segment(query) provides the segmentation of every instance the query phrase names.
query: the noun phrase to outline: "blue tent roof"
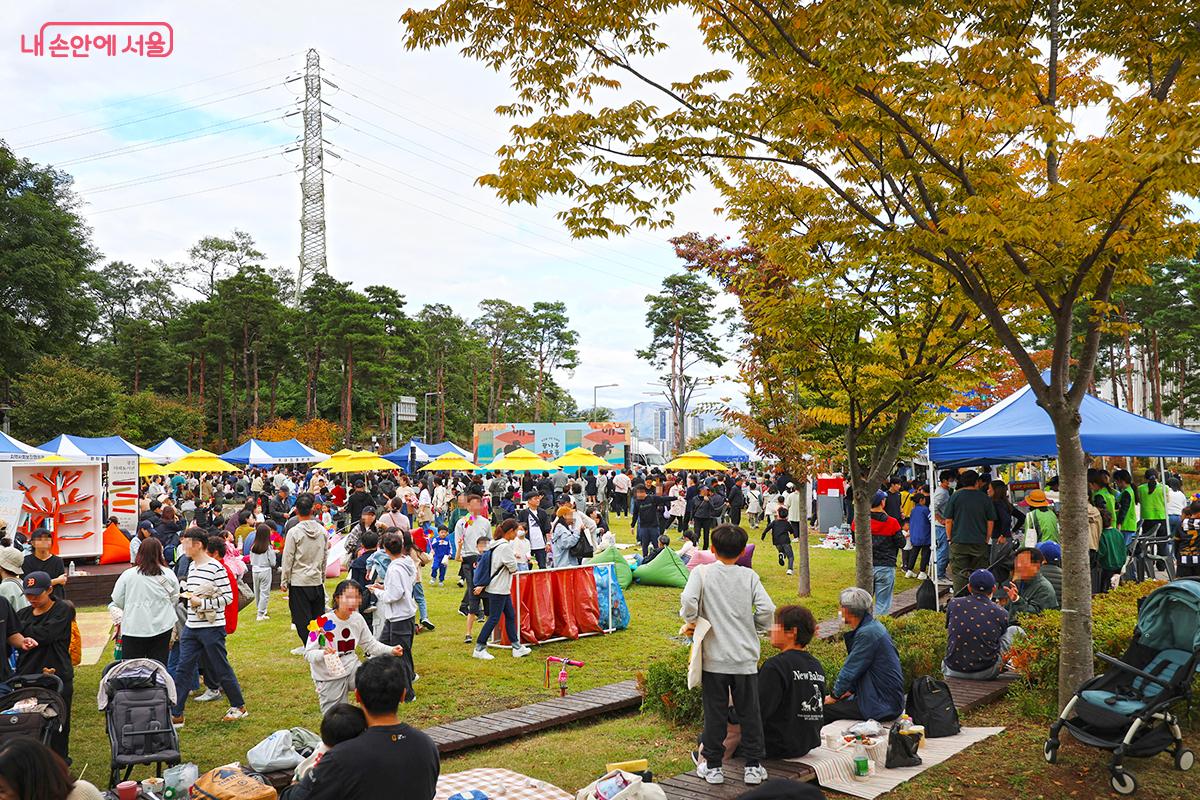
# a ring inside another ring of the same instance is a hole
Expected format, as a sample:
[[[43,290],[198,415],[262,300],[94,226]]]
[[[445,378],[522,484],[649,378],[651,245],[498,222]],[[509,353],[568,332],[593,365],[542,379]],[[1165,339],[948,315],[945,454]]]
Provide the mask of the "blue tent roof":
[[[929,460],[940,466],[956,466],[1033,461],[1058,457],[1051,417],[1036,403],[1036,396],[1027,386],[947,433],[931,438],[929,442]],[[1200,457],[1200,433],[1156,422],[1117,408],[1091,395],[1085,395],[1081,404],[1081,437],[1084,451],[1093,456]]]
[[[745,463],[751,461],[752,451],[748,452],[724,433],[698,450],[716,461],[727,463]]]
[[[103,460],[109,456],[139,456],[147,452],[135,447],[119,436],[99,437],[84,437],[63,434],[41,445],[39,449],[62,456],[69,459]]]
[[[436,455],[429,450],[431,446],[414,438],[390,453],[386,453],[382,457],[404,468],[408,465],[411,449],[415,447],[415,464],[425,464],[437,457],[440,453]]]
[[[927,426],[925,431],[931,435],[943,435],[956,428],[961,424],[949,415],[940,420]]]
[[[443,442],[434,444],[420,444],[421,449],[432,458],[437,458],[448,453],[455,453],[465,458],[470,459],[473,455],[468,451],[447,440]]]
[[[307,447],[295,439],[278,442],[271,442],[251,439],[234,449],[222,454],[221,458],[231,463],[262,465],[308,463],[324,460],[327,456]]]

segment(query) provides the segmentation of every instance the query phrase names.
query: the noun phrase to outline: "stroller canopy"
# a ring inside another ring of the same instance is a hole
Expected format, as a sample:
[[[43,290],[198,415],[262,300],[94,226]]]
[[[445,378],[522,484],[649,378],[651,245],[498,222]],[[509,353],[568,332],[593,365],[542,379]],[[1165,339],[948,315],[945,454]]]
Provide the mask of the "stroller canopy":
[[[1184,579],[1170,582],[1151,593],[1143,602],[1138,614],[1139,643],[1159,651],[1171,649],[1195,653],[1200,651],[1200,581]]]
[[[165,687],[169,702],[173,705],[178,701],[175,684],[166,667],[156,660],[144,658],[115,662],[107,667],[99,684],[97,695],[98,710],[105,711],[114,692],[131,685],[153,685]]]

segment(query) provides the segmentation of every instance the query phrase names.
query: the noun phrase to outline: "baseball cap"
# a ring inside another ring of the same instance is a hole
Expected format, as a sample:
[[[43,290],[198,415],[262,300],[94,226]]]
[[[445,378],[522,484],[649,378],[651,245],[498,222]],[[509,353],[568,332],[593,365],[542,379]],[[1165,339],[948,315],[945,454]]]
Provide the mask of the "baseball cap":
[[[887,493],[882,491],[878,491],[874,494],[873,501],[873,506],[880,505],[886,501],[887,497]]]
[[[23,564],[24,556],[22,551],[16,548],[10,547],[0,548],[0,567],[9,573],[18,576],[23,574]]]
[[[995,577],[990,571],[983,569],[978,569],[971,573],[968,582],[971,590],[982,593],[989,593],[995,589]]]
[[[354,480],[353,485],[356,488],[361,487],[365,487],[365,482],[362,478]]]
[[[361,514],[367,514],[376,515],[378,510],[373,506],[367,506],[362,509]]]
[[[39,595],[51,589],[51,580],[48,574],[43,571],[36,571],[30,573],[24,577],[23,584],[23,593],[26,595]]]
[[[1052,563],[1058,563],[1061,561],[1062,551],[1060,544],[1053,541],[1046,541],[1038,544],[1037,548],[1042,554],[1045,560]]]

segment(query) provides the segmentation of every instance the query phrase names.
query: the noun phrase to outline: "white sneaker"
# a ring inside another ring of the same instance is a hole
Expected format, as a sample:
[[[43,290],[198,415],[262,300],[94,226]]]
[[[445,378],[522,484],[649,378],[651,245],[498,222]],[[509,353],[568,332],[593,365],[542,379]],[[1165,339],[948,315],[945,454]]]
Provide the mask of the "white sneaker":
[[[926,572],[923,571],[918,574],[917,578],[922,581],[927,580],[928,576]]]
[[[912,578],[916,577],[914,573],[910,570],[906,570],[905,573],[905,577],[908,578]]]
[[[744,770],[744,783],[747,785],[755,785],[760,784],[769,777],[766,768],[760,765],[758,766],[747,766]]]
[[[244,707],[242,708],[230,707],[222,719],[224,722],[237,721],[243,719],[249,716],[248,712]]]
[[[528,655],[533,651],[528,647],[523,645],[519,645],[512,648],[512,656],[515,658],[520,658]]]
[[[293,655],[304,655],[306,648],[302,645],[291,650],[290,653]]]
[[[697,765],[696,776],[703,778],[709,784],[724,784],[724,779],[722,767],[709,768],[706,762],[702,762]]]
[[[786,572],[787,575],[793,575],[793,570],[789,569]]]
[[[219,689],[208,689],[196,698],[194,698],[195,702],[209,702],[221,698],[222,694]]]
[[[419,681],[421,676],[418,674],[414,674],[413,678],[412,679],[412,683]]]
[[[483,660],[493,660],[494,656],[484,648],[483,649],[477,648],[472,651],[472,657]]]
[[[256,615],[256,621],[261,621],[268,620],[270,619],[268,615]]]

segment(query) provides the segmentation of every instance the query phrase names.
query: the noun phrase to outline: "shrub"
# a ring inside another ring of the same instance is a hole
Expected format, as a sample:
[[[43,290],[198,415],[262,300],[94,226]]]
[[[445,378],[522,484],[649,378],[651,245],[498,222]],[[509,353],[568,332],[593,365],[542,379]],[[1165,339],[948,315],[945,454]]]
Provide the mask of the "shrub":
[[[644,699],[642,709],[656,712],[673,724],[694,724],[703,718],[702,694],[699,687],[689,690],[687,686],[687,672],[689,656],[689,648],[681,647],[671,653],[665,658],[651,664],[641,680]]]

